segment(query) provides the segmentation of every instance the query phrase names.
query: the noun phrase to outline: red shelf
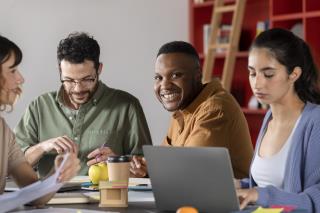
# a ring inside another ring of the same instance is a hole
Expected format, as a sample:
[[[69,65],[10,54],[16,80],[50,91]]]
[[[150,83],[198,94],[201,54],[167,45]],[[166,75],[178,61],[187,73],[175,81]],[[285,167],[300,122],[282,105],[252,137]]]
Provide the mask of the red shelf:
[[[250,131],[251,138],[253,145],[254,147],[263,121],[264,115],[265,117],[266,110],[257,109],[253,109],[243,108],[243,111],[247,120]]]
[[[270,20],[273,21],[282,21],[286,20],[284,21],[291,20],[302,19],[304,15],[304,13],[292,13],[294,14],[289,14],[277,15],[270,17]]]
[[[305,0],[306,2],[306,9],[307,13],[309,11],[318,11],[316,10],[320,11],[320,1],[318,0]]]
[[[249,53],[247,52],[249,51],[240,51],[236,53],[236,57],[239,58],[247,58]],[[222,58],[221,59],[225,58],[226,54],[224,53],[220,53],[216,54],[217,59],[218,58]],[[199,56],[202,61],[204,59],[204,55],[203,53],[199,53]]]
[[[320,33],[320,0],[247,0],[246,5],[239,46],[239,51],[236,58],[234,74],[231,88],[231,92],[241,106],[248,122],[253,143],[255,141],[262,123],[266,110],[256,110],[246,108],[251,97],[252,93],[248,79],[247,62],[249,48],[256,35],[256,26],[258,21],[264,21],[269,20],[269,26],[283,28],[291,30],[298,23],[302,25],[302,30],[301,34],[310,46],[315,62],[320,66],[320,41],[319,37]],[[189,0],[190,18],[190,40],[200,54],[199,54],[202,64],[204,60],[203,49],[203,25],[210,23],[212,10],[214,6],[214,0],[205,2],[200,4],[195,4],[193,0]],[[223,69],[223,63],[225,58],[225,54],[218,54],[212,73],[214,77],[220,77]],[[222,16],[222,23],[230,23],[231,15]],[[228,4],[236,0],[224,0]]]
[[[271,8],[271,16],[285,14],[299,13],[303,12],[303,0],[270,0]]]
[[[320,17],[320,11],[314,11],[312,12],[307,12],[305,15],[306,18],[315,17]]]
[[[196,8],[208,7],[212,7],[214,3],[213,1],[206,1],[202,3],[193,3],[192,7],[193,5],[193,8],[197,9]]]
[[[284,28],[290,30],[291,30],[293,26],[299,23],[303,23],[303,19],[297,19],[283,20],[279,20],[275,21],[271,19],[272,23],[271,21],[271,27],[273,28],[277,27],[278,28]]]

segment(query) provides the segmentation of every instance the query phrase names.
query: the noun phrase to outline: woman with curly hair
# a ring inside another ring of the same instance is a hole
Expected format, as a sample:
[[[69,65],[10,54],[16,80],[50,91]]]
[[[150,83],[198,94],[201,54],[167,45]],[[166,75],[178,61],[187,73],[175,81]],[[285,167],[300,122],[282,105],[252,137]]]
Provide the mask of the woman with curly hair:
[[[14,134],[8,126],[3,118],[0,115],[0,194],[3,193],[7,176],[11,176],[20,188],[35,182],[39,180],[36,173],[24,157],[24,154],[21,150],[18,144],[16,144]],[[13,105],[22,92],[21,86],[24,82],[24,79],[19,70],[18,67],[22,59],[22,53],[19,47],[14,43],[8,39],[0,35],[0,107],[1,111],[6,111],[8,107],[12,109]],[[76,152],[74,153],[70,153],[65,164],[60,173],[58,181],[63,182],[71,179],[75,175],[76,175],[80,168]],[[33,202],[34,205],[41,205],[46,203],[53,195],[53,193],[45,196],[34,201]],[[55,160],[55,170],[60,164],[63,156],[57,156]]]

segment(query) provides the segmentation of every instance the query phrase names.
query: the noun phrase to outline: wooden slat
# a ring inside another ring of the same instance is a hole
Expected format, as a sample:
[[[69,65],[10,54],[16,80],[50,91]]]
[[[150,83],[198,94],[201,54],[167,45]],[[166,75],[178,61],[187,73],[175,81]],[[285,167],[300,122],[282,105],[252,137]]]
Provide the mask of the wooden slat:
[[[231,89],[232,80],[235,66],[236,53],[238,50],[240,36],[242,23],[244,14],[246,0],[237,0],[236,3],[237,10],[234,12],[232,20],[232,24],[229,41],[231,43],[229,51],[227,53],[226,57],[221,81],[224,88],[228,91],[232,90]]]
[[[217,48],[225,49],[229,49],[231,44],[232,43],[222,43],[220,44],[216,43],[214,44],[209,46],[209,48],[214,49],[219,49]]]
[[[213,9],[211,20],[211,33],[207,53],[205,57],[203,69],[203,83],[209,83],[212,79],[212,72],[216,56],[216,49],[218,48],[225,49],[226,53],[221,81],[223,86],[226,90],[230,91],[233,74],[236,56],[238,49],[238,45],[240,36],[241,28],[244,12],[246,0],[236,0],[235,5],[230,5],[224,6],[223,0],[216,0]],[[231,26],[229,38],[229,43],[217,44],[218,32],[219,28],[221,24],[222,15],[223,13],[232,12],[233,10],[233,14]]]
[[[219,13],[234,12],[236,10],[236,6],[234,5],[229,5],[227,6],[222,6],[215,9],[215,12]]]

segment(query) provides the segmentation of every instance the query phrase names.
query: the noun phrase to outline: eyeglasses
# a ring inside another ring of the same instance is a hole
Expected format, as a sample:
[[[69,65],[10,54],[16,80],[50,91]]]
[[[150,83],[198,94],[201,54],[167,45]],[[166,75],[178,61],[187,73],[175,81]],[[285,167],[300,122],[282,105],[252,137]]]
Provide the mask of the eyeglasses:
[[[80,79],[81,80],[69,79],[61,79],[61,83],[65,85],[67,87],[73,88],[78,84],[83,87],[87,88],[91,86],[92,86],[92,85],[95,81],[97,77],[96,75],[95,77]]]

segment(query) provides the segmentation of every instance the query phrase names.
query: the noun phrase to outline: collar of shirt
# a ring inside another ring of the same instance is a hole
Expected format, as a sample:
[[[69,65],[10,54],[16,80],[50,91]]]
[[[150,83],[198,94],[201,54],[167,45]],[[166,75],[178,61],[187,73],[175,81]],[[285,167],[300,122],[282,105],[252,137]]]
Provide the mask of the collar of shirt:
[[[178,122],[179,128],[179,134],[183,131],[185,123],[201,104],[202,103],[212,96],[212,94],[216,93],[222,89],[222,85],[218,79],[213,79],[210,83],[206,84],[202,90],[197,97],[193,100],[189,106],[182,110],[175,111],[172,116]]]
[[[213,96],[211,95],[217,92],[217,91],[221,91],[222,87],[222,86],[219,80],[218,79],[214,79],[209,83],[205,85],[205,86],[199,94],[187,107],[182,110],[179,110],[173,113],[173,118],[177,119],[182,116],[184,115],[193,114],[197,108],[198,108],[201,103],[208,99],[208,97]]]

